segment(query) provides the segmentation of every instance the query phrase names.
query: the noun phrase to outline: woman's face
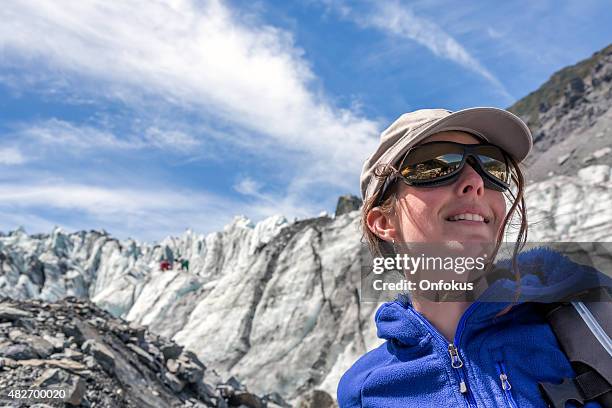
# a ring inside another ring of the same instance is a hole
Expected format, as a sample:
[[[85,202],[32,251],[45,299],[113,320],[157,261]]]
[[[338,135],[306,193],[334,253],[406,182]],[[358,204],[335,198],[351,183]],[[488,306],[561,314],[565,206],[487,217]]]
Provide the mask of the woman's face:
[[[482,178],[470,165],[466,163],[455,183],[437,187],[413,187],[399,181],[395,214],[391,221],[395,228],[395,240],[401,242],[445,242],[449,241],[470,242],[495,242],[500,232],[505,215],[506,207],[502,192],[485,188]],[[468,133],[457,131],[448,131],[435,134],[425,139],[422,143],[434,141],[449,141],[467,144],[478,144],[479,140]],[[486,221],[474,220],[453,220],[453,217],[462,214],[475,214],[484,217]]]

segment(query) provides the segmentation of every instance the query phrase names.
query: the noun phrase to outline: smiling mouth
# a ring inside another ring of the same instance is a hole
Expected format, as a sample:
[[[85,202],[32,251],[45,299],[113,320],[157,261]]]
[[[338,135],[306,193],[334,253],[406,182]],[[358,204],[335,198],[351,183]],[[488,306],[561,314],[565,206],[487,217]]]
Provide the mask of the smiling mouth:
[[[459,214],[451,217],[447,217],[445,221],[454,222],[460,222],[481,223],[487,224],[491,221],[489,219],[482,216],[478,214],[464,213],[466,214]]]

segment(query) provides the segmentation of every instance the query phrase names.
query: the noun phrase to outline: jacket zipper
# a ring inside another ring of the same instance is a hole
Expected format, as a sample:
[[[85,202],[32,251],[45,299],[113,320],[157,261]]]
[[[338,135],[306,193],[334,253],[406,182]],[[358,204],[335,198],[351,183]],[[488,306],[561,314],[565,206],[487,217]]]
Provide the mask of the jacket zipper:
[[[507,376],[506,371],[504,364],[500,360],[497,365],[498,374],[501,382],[501,386],[504,393],[504,397],[507,403],[510,408],[519,408],[515,401],[510,390],[512,387],[509,381]]]
[[[471,392],[469,392],[469,385],[467,381],[467,375],[463,372],[464,365],[460,355],[460,351],[457,346],[460,344],[461,336],[465,327],[465,322],[467,318],[473,311],[478,302],[473,302],[468,308],[461,317],[452,343],[448,343],[445,337],[426,319],[411,307],[408,308],[429,330],[438,340],[444,344],[448,344],[448,350],[451,360],[451,366],[457,373],[460,380],[460,385],[459,389],[460,393],[466,397],[469,408],[477,408],[477,404]]]

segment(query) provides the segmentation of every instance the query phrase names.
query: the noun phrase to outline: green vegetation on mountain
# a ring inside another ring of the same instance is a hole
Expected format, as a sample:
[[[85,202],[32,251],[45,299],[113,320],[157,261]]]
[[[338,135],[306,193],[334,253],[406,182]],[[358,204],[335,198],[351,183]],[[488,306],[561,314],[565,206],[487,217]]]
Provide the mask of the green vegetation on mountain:
[[[595,53],[589,58],[571,66],[566,67],[553,74],[550,79],[537,89],[518,101],[508,109],[526,121],[530,128],[538,127],[540,114],[546,111],[564,96],[569,91],[579,95],[582,91],[584,87],[584,79],[601,66],[600,61],[607,55],[612,54],[612,44],[601,50]]]

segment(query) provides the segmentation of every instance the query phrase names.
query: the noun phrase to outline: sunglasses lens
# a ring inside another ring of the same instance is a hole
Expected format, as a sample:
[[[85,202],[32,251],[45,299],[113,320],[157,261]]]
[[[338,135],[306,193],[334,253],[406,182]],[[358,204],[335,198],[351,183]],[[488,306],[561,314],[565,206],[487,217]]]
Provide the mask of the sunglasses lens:
[[[464,145],[454,143],[432,142],[417,147],[411,150],[400,165],[400,173],[406,180],[417,183],[442,179],[446,176],[454,174],[461,166],[465,154]],[[505,156],[500,148],[490,145],[479,145],[473,152],[478,156],[482,169],[493,178],[505,184],[509,184],[510,172]]]
[[[478,149],[478,157],[483,166],[483,170],[496,179],[508,184],[510,173],[507,162],[501,150],[494,146],[483,146]]]
[[[454,172],[460,167],[463,157],[462,147],[451,144],[437,143],[435,144],[425,145],[418,147],[411,151],[400,166],[401,175],[408,180],[413,181],[425,181],[440,178],[448,175]]]

